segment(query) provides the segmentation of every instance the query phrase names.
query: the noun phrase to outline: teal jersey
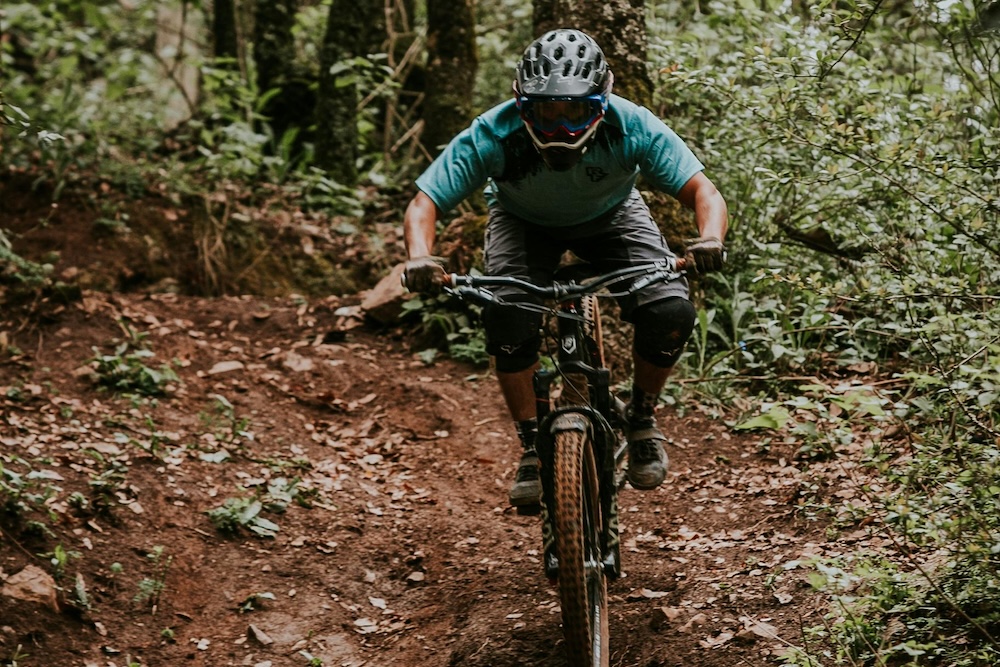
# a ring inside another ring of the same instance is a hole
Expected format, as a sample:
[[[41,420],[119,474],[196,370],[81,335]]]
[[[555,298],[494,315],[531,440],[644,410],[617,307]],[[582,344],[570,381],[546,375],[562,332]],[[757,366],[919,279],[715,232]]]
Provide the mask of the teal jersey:
[[[559,172],[546,167],[531,140],[513,100],[500,104],[476,118],[470,126],[455,137],[438,157],[416,181],[417,187],[428,196],[443,213],[449,211],[484,184],[488,202],[498,204],[511,214],[541,226],[571,226],[597,218],[625,201],[641,173],[653,187],[675,196],[687,181],[705,168],[683,141],[650,111],[616,95],[612,95],[608,110],[583,158],[570,170]]]

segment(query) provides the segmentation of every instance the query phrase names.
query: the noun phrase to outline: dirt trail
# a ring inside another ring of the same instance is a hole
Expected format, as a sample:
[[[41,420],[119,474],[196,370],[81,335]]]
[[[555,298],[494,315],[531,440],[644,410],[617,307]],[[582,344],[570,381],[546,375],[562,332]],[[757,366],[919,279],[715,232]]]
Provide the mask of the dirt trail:
[[[48,556],[57,545],[74,553],[63,567],[61,611],[0,595],[0,661],[21,654],[17,666],[198,665],[331,666],[488,666],[563,665],[557,594],[541,572],[537,519],[512,514],[504,500],[517,449],[492,380],[485,371],[447,361],[428,366],[415,359],[399,341],[358,328],[345,332],[334,303],[87,294],[83,302],[63,307],[39,330],[0,323],[21,352],[0,362],[0,460],[9,471],[49,471],[43,479],[60,489],[46,505],[54,520],[46,537],[26,531],[27,515],[8,512],[1,521],[0,576],[9,577],[31,563],[52,572]],[[792,445],[761,446],[760,437],[732,435],[722,422],[691,408],[684,417],[665,410],[660,421],[670,435],[670,482],[652,493],[622,492],[625,578],[610,586],[613,666],[765,665],[789,644],[801,644],[800,627],[819,620],[799,561],[844,546],[826,542],[822,525],[809,521],[798,500],[814,481],[791,463]],[[124,332],[118,321],[127,321],[156,355],[149,366],[177,359],[179,381],[155,405],[99,392],[81,368],[96,348],[110,354]],[[274,537],[259,537],[243,526],[231,538],[220,533],[206,514],[231,498],[255,497],[287,508],[259,514],[279,527]],[[69,605],[76,581],[84,583],[91,608],[82,612]],[[158,600],[142,593],[160,581]],[[69,499],[74,491],[90,500],[86,505]]]

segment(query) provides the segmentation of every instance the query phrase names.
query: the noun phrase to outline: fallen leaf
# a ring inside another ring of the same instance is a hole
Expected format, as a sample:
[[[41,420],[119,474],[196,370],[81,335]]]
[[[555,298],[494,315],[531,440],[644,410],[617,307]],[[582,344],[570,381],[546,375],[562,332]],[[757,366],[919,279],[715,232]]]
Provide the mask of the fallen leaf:
[[[759,622],[752,622],[748,625],[746,625],[746,629],[756,635],[768,639],[778,639],[778,633],[776,628],[770,624],[757,621]]]
[[[243,369],[245,365],[241,362],[236,360],[231,360],[229,361],[224,361],[216,363],[208,372],[208,375],[215,375]]]
[[[718,648],[724,645],[733,639],[734,635],[732,632],[724,631],[713,637],[707,637],[699,642],[700,645],[705,648]]]
[[[289,351],[286,355],[282,363],[284,367],[297,372],[306,372],[311,371],[314,367],[314,363],[312,359],[305,357],[294,352]]]

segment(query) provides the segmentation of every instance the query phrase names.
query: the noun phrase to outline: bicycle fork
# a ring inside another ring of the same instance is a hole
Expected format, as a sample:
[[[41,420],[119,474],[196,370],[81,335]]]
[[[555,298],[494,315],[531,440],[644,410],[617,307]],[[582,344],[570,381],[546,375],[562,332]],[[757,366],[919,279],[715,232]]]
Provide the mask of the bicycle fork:
[[[556,552],[554,519],[549,509],[555,506],[553,474],[555,451],[555,435],[560,432],[577,431],[588,436],[593,444],[598,470],[602,524],[601,537],[601,550],[602,566],[606,576],[613,581],[621,575],[618,501],[615,454],[617,443],[615,432],[603,414],[595,407],[580,405],[551,409],[551,385],[560,374],[556,371],[537,371],[533,377],[539,428],[535,443],[541,466],[542,495],[541,506],[543,561],[546,576],[551,580],[557,579],[559,568],[558,556]],[[564,373],[570,365],[573,371],[589,378],[589,386],[594,388],[598,405],[609,402],[610,391],[609,386],[610,372],[606,369],[595,369],[578,362],[571,362],[562,366]]]

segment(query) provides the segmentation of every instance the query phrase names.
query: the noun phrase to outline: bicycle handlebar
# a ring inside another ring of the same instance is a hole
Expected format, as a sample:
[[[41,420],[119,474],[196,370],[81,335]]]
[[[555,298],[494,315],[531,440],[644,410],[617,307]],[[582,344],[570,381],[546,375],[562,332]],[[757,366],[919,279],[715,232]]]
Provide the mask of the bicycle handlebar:
[[[595,276],[582,283],[557,281],[548,286],[541,286],[519,278],[508,276],[481,276],[450,274],[445,275],[444,285],[460,297],[470,297],[477,301],[496,301],[496,297],[484,288],[505,287],[513,287],[542,298],[557,300],[563,300],[593,294],[612,284],[632,279],[637,279],[627,290],[632,293],[656,282],[672,280],[682,276],[686,265],[686,259],[676,257],[648,264],[630,267]]]

